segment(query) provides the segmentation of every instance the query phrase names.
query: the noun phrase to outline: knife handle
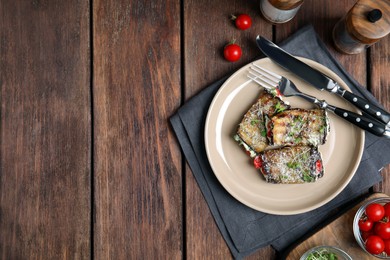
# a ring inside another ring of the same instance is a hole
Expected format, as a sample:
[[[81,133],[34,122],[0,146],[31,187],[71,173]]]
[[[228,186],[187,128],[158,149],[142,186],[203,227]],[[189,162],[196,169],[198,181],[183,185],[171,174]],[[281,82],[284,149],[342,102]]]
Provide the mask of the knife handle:
[[[363,115],[358,114],[341,108],[331,106],[327,107],[334,112],[337,115],[357,126],[378,136],[384,136],[385,130],[386,132],[385,126],[384,124],[378,121],[372,119]]]
[[[342,95],[344,98],[357,107],[369,115],[382,122],[387,125],[390,121],[390,114],[386,111],[369,102],[365,99],[358,96],[348,91],[344,90],[343,89]]]

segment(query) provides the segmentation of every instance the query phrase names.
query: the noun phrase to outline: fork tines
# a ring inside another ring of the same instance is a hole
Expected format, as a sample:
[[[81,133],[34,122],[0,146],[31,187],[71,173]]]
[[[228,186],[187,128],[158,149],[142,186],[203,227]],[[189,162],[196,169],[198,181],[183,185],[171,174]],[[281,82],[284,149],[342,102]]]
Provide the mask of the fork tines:
[[[282,77],[276,74],[253,63],[252,62],[252,66],[250,68],[248,77],[263,87],[267,89],[272,89],[277,88]]]

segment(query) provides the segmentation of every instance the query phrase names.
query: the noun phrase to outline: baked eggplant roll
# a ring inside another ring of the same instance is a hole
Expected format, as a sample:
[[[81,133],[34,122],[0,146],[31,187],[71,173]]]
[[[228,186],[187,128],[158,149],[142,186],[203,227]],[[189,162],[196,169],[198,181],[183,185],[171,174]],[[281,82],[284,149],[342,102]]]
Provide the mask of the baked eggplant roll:
[[[329,130],[329,121],[327,113],[324,109],[313,109],[309,110],[301,109],[293,109],[289,110],[286,110],[273,116],[267,116],[266,119],[267,136],[270,144],[276,146],[306,145],[317,146],[325,143]]]
[[[290,107],[286,104],[278,97],[265,91],[263,91],[260,96],[256,103],[252,105],[250,109],[247,111],[239,125],[234,139],[242,145],[247,152],[253,157],[258,153],[264,150],[268,146],[268,142],[266,132],[265,124],[264,115],[274,115],[283,111]]]
[[[299,146],[285,147],[276,149],[268,150],[262,152],[254,158],[254,164],[256,168],[260,170],[266,181],[271,183],[290,184],[294,184],[310,182],[315,182],[318,178],[322,177],[324,173],[321,155],[317,147],[298,145]]]

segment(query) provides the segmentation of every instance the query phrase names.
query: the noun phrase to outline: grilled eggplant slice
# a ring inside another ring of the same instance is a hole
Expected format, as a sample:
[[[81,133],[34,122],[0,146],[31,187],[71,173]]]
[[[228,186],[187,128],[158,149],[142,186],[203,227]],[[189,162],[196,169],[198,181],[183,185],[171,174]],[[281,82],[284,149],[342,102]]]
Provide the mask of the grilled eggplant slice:
[[[289,110],[286,110],[276,115],[266,118],[267,137],[268,137],[270,144],[277,146],[305,145],[317,146],[325,143],[329,130],[329,121],[327,113],[324,109],[313,109],[309,110],[301,109],[293,109]]]
[[[264,150],[268,145],[266,130],[264,123],[264,115],[274,115],[283,111],[290,107],[286,104],[278,97],[265,91],[263,91],[260,95],[259,99],[251,107],[244,116],[238,127],[237,133],[233,138],[240,143],[250,155],[252,158],[258,153]]]
[[[321,155],[317,147],[310,146],[298,145],[299,146],[286,147],[263,151],[255,157],[254,162],[256,168],[260,170],[266,181],[271,183],[290,184],[294,184],[310,182],[315,182],[318,178],[322,177],[324,173]]]

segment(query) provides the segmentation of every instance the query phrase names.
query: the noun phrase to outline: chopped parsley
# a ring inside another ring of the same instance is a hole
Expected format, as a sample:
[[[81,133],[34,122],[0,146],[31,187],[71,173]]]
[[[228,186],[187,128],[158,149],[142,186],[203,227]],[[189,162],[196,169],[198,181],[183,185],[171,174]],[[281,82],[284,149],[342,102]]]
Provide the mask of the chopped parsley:
[[[301,166],[300,163],[299,163],[295,161],[291,162],[287,162],[287,167],[292,169],[296,169],[300,167]]]
[[[299,143],[303,140],[302,139],[301,137],[297,137],[297,139],[296,137],[294,141],[296,142],[294,143]]]
[[[296,123],[301,122],[303,122],[303,117],[301,115],[297,115],[299,116],[294,117],[293,121]]]
[[[276,106],[275,104],[275,113],[279,113],[284,111],[285,109],[286,111],[286,107],[283,107],[280,102],[277,102]]]
[[[306,182],[313,182],[315,180],[313,176],[312,177],[308,171],[305,171],[303,174],[303,180]],[[315,259],[314,257],[313,259]]]

